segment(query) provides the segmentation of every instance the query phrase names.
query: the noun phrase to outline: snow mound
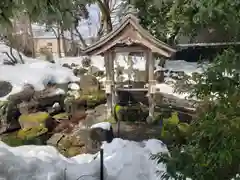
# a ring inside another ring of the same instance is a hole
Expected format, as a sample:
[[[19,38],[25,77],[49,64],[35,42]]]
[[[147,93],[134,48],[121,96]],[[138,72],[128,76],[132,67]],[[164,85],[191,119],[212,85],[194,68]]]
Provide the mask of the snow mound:
[[[79,80],[79,78],[75,77],[70,69],[61,66],[61,65],[57,64],[53,64],[43,60],[34,59],[28,58],[24,56],[23,57],[25,64],[17,64],[14,66],[1,64],[1,62],[3,63],[5,56],[4,52],[10,49],[9,48],[9,47],[1,44],[0,47],[0,81],[6,81],[10,82],[13,86],[12,92],[8,95],[20,92],[25,84],[30,84],[34,86],[36,90],[40,90],[44,89],[46,85],[50,82],[61,84],[62,83],[74,82]],[[4,99],[8,97],[4,97],[3,99]]]
[[[66,158],[60,154],[54,147],[48,146],[37,146],[29,145],[31,146],[10,147],[0,141],[0,179],[15,180],[40,180],[44,179],[51,180],[57,180],[61,179],[65,176],[67,180],[75,180],[81,176],[85,176],[84,180],[95,180],[99,179],[100,172],[100,165],[99,154],[95,155],[85,154],[76,156],[72,158]],[[165,166],[161,164],[157,165],[155,161],[150,160],[150,154],[161,152],[168,153],[166,146],[161,141],[152,139],[153,140],[144,141],[140,143],[119,139],[114,139],[112,143],[105,143],[102,147],[104,150],[104,156],[105,176],[106,180],[124,180],[128,179],[135,180],[157,180],[156,170],[165,172]],[[90,175],[88,177],[84,175]]]

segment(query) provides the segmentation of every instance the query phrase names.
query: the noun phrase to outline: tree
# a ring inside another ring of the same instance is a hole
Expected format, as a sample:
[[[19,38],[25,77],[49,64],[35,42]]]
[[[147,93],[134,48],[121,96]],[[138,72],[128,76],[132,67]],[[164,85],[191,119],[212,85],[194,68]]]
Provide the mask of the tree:
[[[198,1],[186,0],[159,0],[161,1],[153,0],[132,0],[132,2],[139,11],[140,23],[152,33],[156,37],[168,43],[173,44],[176,39],[178,35],[187,35],[191,37],[197,35],[202,28],[224,31],[220,34],[231,35],[230,38],[239,38],[238,29],[236,28],[230,28],[235,26],[239,27],[240,24],[239,19],[240,12],[239,14],[239,1],[223,0],[202,0]],[[219,36],[219,38],[223,38],[223,36]]]

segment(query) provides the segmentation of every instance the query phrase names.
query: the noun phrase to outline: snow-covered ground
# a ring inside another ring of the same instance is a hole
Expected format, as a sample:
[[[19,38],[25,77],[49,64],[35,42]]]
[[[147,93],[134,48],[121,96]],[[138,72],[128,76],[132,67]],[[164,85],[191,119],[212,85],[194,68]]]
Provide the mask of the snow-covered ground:
[[[25,64],[18,64],[14,66],[7,65],[3,65],[4,60],[9,58],[4,52],[8,52],[10,55],[10,48],[4,44],[0,44],[0,80],[6,81],[10,82],[13,86],[13,90],[9,95],[16,93],[21,91],[24,85],[28,83],[33,85],[37,90],[43,89],[45,85],[49,82],[63,83],[70,82],[75,82],[79,80],[79,78],[75,77],[70,69],[61,66],[64,64],[74,64],[82,68],[82,59],[85,57],[72,57],[56,58],[54,59],[56,63],[54,64],[44,61],[41,59],[33,59],[22,55]],[[166,62],[166,65],[164,69],[170,70],[164,74],[169,74],[170,71],[183,71],[189,75],[193,72],[201,72],[203,69],[199,68],[197,63],[191,63],[179,60],[171,60]],[[174,93],[173,85],[164,83],[157,85],[157,88],[160,88],[160,91],[167,94],[172,94],[180,98],[184,98],[188,96],[188,94],[181,94]],[[101,71],[105,69],[104,65],[104,61],[103,57],[99,56],[91,57],[92,65],[100,69]],[[134,58],[134,64],[132,68],[145,71],[145,59],[138,57]],[[123,55],[117,55],[115,66],[119,66],[124,67],[125,71],[129,66]],[[13,49],[13,54],[18,58],[18,53]],[[128,79],[128,74],[123,74],[124,79]],[[0,98],[1,101],[5,99],[9,96],[4,96],[6,97]],[[106,79],[104,78],[99,81],[103,81]],[[158,62],[156,61],[156,67]]]
[[[9,54],[9,47],[3,44],[0,44],[0,81],[6,81],[10,82],[13,86],[12,92],[9,95],[16,93],[21,91],[25,84],[31,84],[37,89],[35,90],[40,90],[44,89],[45,85],[50,82],[62,83],[79,81],[79,78],[75,77],[70,69],[61,66],[61,65],[57,64],[53,64],[42,60],[29,58],[23,55],[22,54],[23,59],[25,62],[25,64],[16,64],[15,66],[7,65],[3,65],[4,60],[8,58],[6,54],[3,52],[8,52]],[[13,52],[16,57],[18,57],[17,52],[14,50]],[[3,100],[7,98],[7,96],[0,98],[0,100]]]
[[[76,156],[69,159],[61,155],[54,147],[48,146],[30,146],[10,147],[0,141],[0,179],[7,180],[58,180],[66,178],[66,180],[76,180],[80,177],[85,180],[98,180],[100,173],[100,167],[99,154],[94,155],[86,154]],[[149,158],[151,154],[155,154],[160,152],[164,153],[168,153],[166,146],[161,141],[152,139],[140,143],[119,139],[114,139],[112,143],[104,143],[102,147],[104,151],[105,180],[124,180],[128,179],[135,180],[157,180],[158,178],[156,171],[164,172],[166,167],[162,164],[158,164]],[[89,175],[91,176],[84,176]]]
[[[184,71],[184,73],[190,76],[191,76],[193,72],[202,73],[204,68],[207,66],[200,67],[198,63],[194,62],[187,62],[183,60],[168,60],[170,61],[166,61],[165,68],[157,67],[157,66],[159,62],[160,61],[156,61],[155,65],[156,69],[155,71],[160,70],[167,70],[169,71],[164,73],[167,78],[168,79],[172,82],[176,82],[174,80],[169,77],[171,71]],[[170,83],[160,83],[162,84],[157,84],[156,88],[159,88],[162,93],[170,94],[182,99],[186,98],[190,95],[186,93],[181,94],[174,92],[174,85]],[[61,59],[57,58],[56,59],[56,63],[60,65],[67,64],[69,65],[74,64],[80,67],[82,67],[82,66],[81,62],[84,57],[80,57],[72,58],[66,57]],[[91,56],[92,64],[92,65],[104,71],[105,70],[104,63],[104,58],[101,56],[93,56],[92,58]],[[144,59],[140,57],[136,57],[134,60],[133,68],[136,69],[143,71],[145,70],[145,61]],[[126,59],[124,59],[124,56],[118,55],[114,64],[116,68],[118,66],[124,67],[125,71],[129,68]],[[128,79],[128,73],[127,75],[126,73],[121,76],[126,80]],[[100,80],[99,78],[100,82],[104,82],[106,80],[105,77],[101,79]]]

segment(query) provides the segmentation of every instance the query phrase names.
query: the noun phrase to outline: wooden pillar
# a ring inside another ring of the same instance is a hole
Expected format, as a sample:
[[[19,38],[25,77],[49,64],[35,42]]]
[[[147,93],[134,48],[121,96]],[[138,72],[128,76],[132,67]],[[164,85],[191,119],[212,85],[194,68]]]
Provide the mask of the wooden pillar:
[[[111,114],[112,110],[112,91],[111,74],[110,61],[111,61],[109,52],[106,52],[104,55],[104,59],[106,74],[106,84],[105,86],[106,90],[105,88],[107,99],[107,117],[110,117],[112,113]]]
[[[149,70],[148,57],[148,51],[146,51],[144,55],[145,57],[145,73],[146,71],[145,77],[145,81],[148,82],[149,78]]]
[[[155,89],[156,81],[154,79],[154,67],[155,65],[154,60],[152,55],[152,51],[149,50],[147,53],[147,57],[146,59],[148,63],[148,81],[149,85],[148,88],[149,108],[149,116],[148,120],[151,121],[153,121],[154,115],[155,103],[154,99]]]
[[[111,82],[112,86],[110,87],[112,87],[111,92],[112,90],[112,97],[111,95],[112,101],[111,113],[113,114],[115,103],[116,105],[116,95],[115,76],[114,67],[114,63],[116,56],[115,51],[114,53],[113,51],[109,53],[110,59],[109,57],[110,61],[109,62],[109,66],[111,74]]]

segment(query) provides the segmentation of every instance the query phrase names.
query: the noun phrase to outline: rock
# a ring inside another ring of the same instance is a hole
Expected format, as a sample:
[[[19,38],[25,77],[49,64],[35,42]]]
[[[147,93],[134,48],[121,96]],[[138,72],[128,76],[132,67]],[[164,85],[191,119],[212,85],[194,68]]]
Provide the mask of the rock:
[[[80,86],[83,92],[85,92],[98,91],[100,88],[100,84],[96,78],[97,77],[95,77],[91,75],[85,75],[81,77],[80,82]]]
[[[60,113],[53,116],[53,118],[57,120],[61,120],[68,119],[68,115],[65,111],[64,113]]]
[[[92,141],[102,142],[105,141],[109,143],[112,142],[113,138],[114,138],[112,126],[110,124],[109,127],[109,128],[104,127],[103,129],[104,124],[100,123],[96,124],[94,124],[90,130],[90,137]],[[111,123],[108,123],[108,125],[109,124]],[[108,122],[104,122],[106,123]]]
[[[3,97],[7,95],[12,91],[13,87],[11,83],[6,81],[0,81],[0,97]]]
[[[51,138],[47,140],[47,145],[55,146],[56,147],[61,140],[61,139],[65,137],[66,136],[62,133],[56,133],[50,137]]]
[[[39,108],[44,110],[47,107],[52,107],[54,103],[59,103],[60,106],[63,110],[64,104],[64,100],[66,95],[63,93],[65,93],[62,89],[54,88],[49,88],[42,91],[39,91],[34,94],[34,98],[36,102],[37,101],[39,105]]]
[[[80,131],[82,132],[77,135],[67,135],[61,138],[57,145],[58,150],[68,157],[76,156],[76,155],[84,153],[88,153],[87,151],[88,133],[89,132],[84,131]]]
[[[36,112],[36,110],[39,104],[37,104],[39,103],[33,100],[29,101],[31,102],[25,102],[25,101],[19,104],[18,107],[19,110],[21,114],[27,114]]]
[[[2,102],[2,105],[0,105],[0,133],[2,133],[6,131],[11,131],[15,130],[20,129],[20,125],[18,121],[18,119],[21,114],[19,111],[18,107],[13,102],[5,101],[7,102]]]
[[[65,63],[61,66],[71,69],[73,68],[69,65],[70,64]]]
[[[71,83],[68,85],[68,89],[76,91],[80,90],[80,86],[76,83]]]
[[[84,74],[88,72],[89,71],[83,68],[77,68],[73,70],[73,74],[78,77],[80,77],[84,75]]]
[[[44,127],[50,129],[48,130],[52,130],[54,126],[54,122],[50,115],[48,113],[44,112],[36,112],[38,113],[26,114],[22,114],[19,118],[19,122],[22,129],[26,129],[36,127]]]
[[[32,85],[28,84],[27,84],[22,88],[24,89],[20,92],[9,96],[8,99],[10,101],[14,103],[15,104],[20,104],[22,102],[26,101],[26,102],[31,100],[33,98],[35,91],[34,87]]]
[[[43,135],[47,133],[48,131],[49,130],[45,127],[37,126],[39,127],[26,128],[19,130],[17,136],[18,138],[26,140],[31,140],[37,137],[41,137],[42,136],[43,139],[39,139],[41,140],[43,140],[46,138],[43,138]],[[41,145],[44,142],[42,141]]]

